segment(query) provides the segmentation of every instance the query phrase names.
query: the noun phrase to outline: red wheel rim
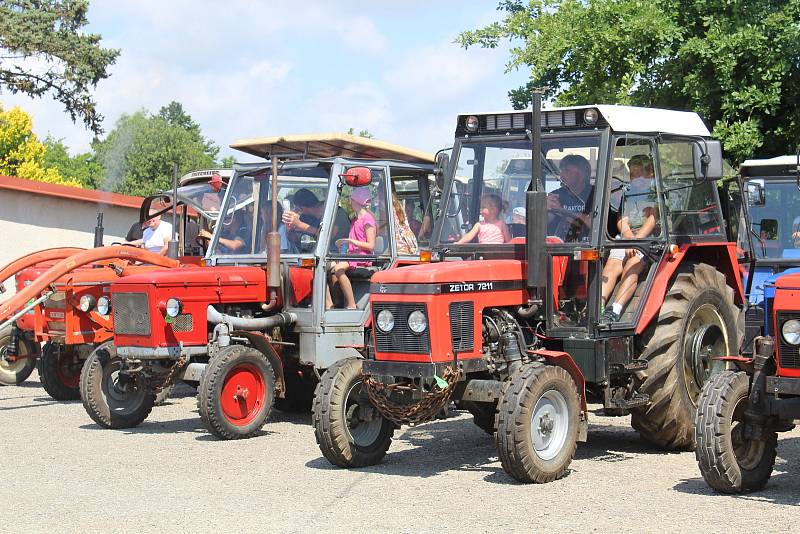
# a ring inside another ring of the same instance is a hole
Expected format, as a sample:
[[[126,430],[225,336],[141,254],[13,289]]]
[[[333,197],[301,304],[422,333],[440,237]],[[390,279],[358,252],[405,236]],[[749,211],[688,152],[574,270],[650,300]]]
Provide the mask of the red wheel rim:
[[[244,363],[236,366],[227,374],[221,392],[220,404],[224,416],[232,424],[238,426],[244,426],[252,422],[263,409],[265,397],[265,382],[261,372],[254,364]]]
[[[64,386],[71,388],[78,388],[79,384],[82,362],[78,359],[77,355],[71,352],[62,352],[59,357],[56,367],[56,373],[59,380]]]

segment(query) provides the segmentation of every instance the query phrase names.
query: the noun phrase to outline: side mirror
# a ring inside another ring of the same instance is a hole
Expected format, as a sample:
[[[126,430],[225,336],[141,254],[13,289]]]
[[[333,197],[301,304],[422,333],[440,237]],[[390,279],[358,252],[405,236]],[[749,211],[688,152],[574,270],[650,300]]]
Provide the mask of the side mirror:
[[[761,219],[760,224],[760,235],[762,239],[771,240],[778,240],[778,223],[777,219]]]
[[[447,149],[438,151],[435,157],[435,163],[433,172],[437,188],[443,189],[444,183],[444,175],[449,165],[449,155],[446,151],[452,149]]]
[[[365,167],[351,167],[343,173],[339,175],[340,179],[347,185],[354,187],[362,187],[370,184],[372,179],[372,174],[369,168]]]
[[[693,152],[694,174],[697,179],[714,180],[722,178],[723,174],[723,167],[722,148],[720,142],[715,140],[706,140],[693,143]]]
[[[765,196],[763,186],[761,183],[755,182],[747,182],[747,192],[748,204],[751,206],[765,206]]]

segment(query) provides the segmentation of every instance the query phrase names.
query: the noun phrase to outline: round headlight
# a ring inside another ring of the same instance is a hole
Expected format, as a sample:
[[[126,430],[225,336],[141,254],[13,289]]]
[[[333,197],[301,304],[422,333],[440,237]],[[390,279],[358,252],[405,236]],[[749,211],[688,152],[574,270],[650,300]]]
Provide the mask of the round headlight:
[[[411,331],[416,334],[422,334],[427,328],[428,324],[427,319],[424,313],[420,310],[416,310],[409,315],[408,320],[408,326]]]
[[[479,126],[479,122],[477,116],[469,116],[465,122],[465,127],[469,132],[473,133],[478,131]]]
[[[591,108],[593,109],[587,109],[584,113],[584,122],[589,125],[593,125],[598,121],[599,115],[598,110]]]
[[[167,316],[174,318],[180,314],[182,310],[182,304],[180,300],[176,298],[169,298],[166,303],[166,312]]]
[[[90,311],[94,308],[95,304],[95,299],[90,295],[83,295],[80,299],[79,304],[79,308],[82,312],[86,313]]]
[[[782,327],[782,334],[784,338],[789,344],[794,345],[800,345],[800,320],[794,320],[794,319],[785,322]]]
[[[103,296],[97,300],[97,311],[102,315],[108,315],[110,311],[111,305],[109,297]]]
[[[391,311],[387,310],[381,310],[377,315],[376,320],[376,324],[379,329],[384,332],[390,332],[394,327],[395,322],[394,317]]]

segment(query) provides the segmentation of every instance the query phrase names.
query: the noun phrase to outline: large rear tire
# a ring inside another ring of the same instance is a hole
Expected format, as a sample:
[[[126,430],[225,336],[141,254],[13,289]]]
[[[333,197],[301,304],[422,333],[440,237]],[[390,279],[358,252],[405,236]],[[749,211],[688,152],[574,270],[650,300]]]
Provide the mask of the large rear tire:
[[[385,455],[390,445],[395,428],[394,424],[382,416],[370,402],[366,393],[363,389],[362,361],[353,357],[339,361],[325,371],[316,389],[312,413],[316,440],[325,458],[336,466],[347,468],[371,466],[379,463]]]
[[[102,427],[115,429],[136,427],[147,418],[153,407],[155,396],[144,384],[142,378],[138,375],[131,379],[126,379],[120,372],[123,361],[117,356],[113,343],[109,341],[98,346],[90,355],[84,364],[80,379],[80,393],[84,408],[89,416]]]
[[[254,348],[238,345],[231,345],[220,350],[209,362],[201,377],[198,393],[198,405],[201,418],[207,429],[218,438],[227,440],[249,438],[256,434],[263,426],[271,412],[275,396],[275,374],[272,366],[264,355]]]
[[[0,385],[18,385],[25,381],[35,369],[40,350],[38,344],[30,340],[26,337],[20,336],[18,343],[18,357],[12,362],[7,360],[7,352],[11,342],[11,328],[7,328],[0,332]]]
[[[580,419],[580,403],[574,380],[563,368],[536,363],[524,365],[512,376],[498,407],[497,424],[495,439],[498,452],[504,470],[515,479],[522,482],[547,483],[565,475],[576,451]]]
[[[744,437],[744,412],[748,404],[749,378],[746,373],[727,371],[714,377],[705,384],[699,402],[695,430],[696,447],[695,454],[703,477],[712,488],[725,493],[744,493],[762,489],[770,478],[776,458],[777,432],[766,432],[763,440],[751,440]]]
[[[669,449],[691,449],[694,443],[693,436],[697,400],[704,383],[712,376],[725,370],[725,363],[713,357],[737,354],[742,333],[737,330],[737,321],[740,311],[734,303],[734,291],[726,282],[725,275],[706,264],[694,264],[690,272],[679,273],[668,291],[656,321],[646,329],[641,338],[642,352],[640,358],[648,360],[648,368],[636,375],[636,385],[640,392],[649,395],[650,405],[632,410],[632,425],[643,438],[661,447]]]
[[[44,345],[38,365],[38,370],[41,383],[46,392],[55,400],[63,401],[80,399],[80,379],[83,363],[75,347],[52,342],[48,342]]]

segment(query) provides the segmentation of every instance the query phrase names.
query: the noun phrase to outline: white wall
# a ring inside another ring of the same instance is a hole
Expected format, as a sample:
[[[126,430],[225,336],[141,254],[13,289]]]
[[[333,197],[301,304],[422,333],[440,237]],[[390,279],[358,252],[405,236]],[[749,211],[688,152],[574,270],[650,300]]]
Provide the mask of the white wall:
[[[98,204],[90,202],[11,190],[0,189],[0,266],[4,266],[10,262],[26,254],[53,247],[74,246],[88,248],[93,246],[97,213],[102,211],[104,215],[103,225],[105,229],[104,245],[108,245],[115,241],[123,241],[131,224],[139,218],[138,209],[116,206]],[[4,300],[13,290],[13,279],[5,283],[6,290],[11,290],[0,296],[0,300]]]

